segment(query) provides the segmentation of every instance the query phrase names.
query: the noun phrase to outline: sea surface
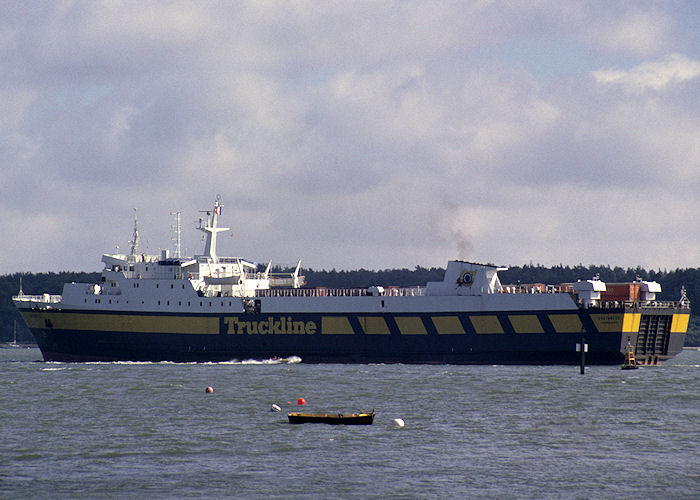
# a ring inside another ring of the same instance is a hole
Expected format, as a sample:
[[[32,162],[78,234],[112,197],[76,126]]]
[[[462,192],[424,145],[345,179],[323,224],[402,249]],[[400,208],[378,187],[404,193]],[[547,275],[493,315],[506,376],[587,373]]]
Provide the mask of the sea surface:
[[[587,367],[583,376],[577,366],[514,367],[508,366],[282,364],[267,362],[196,364],[146,363],[44,363],[37,349],[0,349],[0,498],[494,498],[700,498],[700,351],[688,350],[661,366],[622,372],[619,367]],[[347,412],[376,409],[373,426],[288,425],[285,413],[298,410]],[[393,424],[396,417],[405,420],[403,429]],[[281,412],[270,411],[273,403],[283,407]],[[305,398],[307,405],[298,407],[297,398]]]

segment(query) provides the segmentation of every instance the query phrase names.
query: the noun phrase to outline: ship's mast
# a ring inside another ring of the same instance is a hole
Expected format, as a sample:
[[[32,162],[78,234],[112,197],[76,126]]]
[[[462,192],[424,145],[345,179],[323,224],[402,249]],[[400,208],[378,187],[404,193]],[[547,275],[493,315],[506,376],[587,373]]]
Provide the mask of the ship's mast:
[[[206,238],[204,252],[204,256],[211,258],[213,262],[217,262],[216,249],[216,236],[218,232],[228,231],[231,228],[221,228],[217,227],[218,223],[218,217],[221,213],[223,205],[220,203],[221,199],[220,195],[217,195],[214,205],[213,211],[203,211],[207,214],[206,223],[200,218],[198,229],[206,234]]]
[[[130,242],[131,244],[130,255],[136,255],[138,248],[139,236],[138,232],[137,215],[137,210],[138,209],[134,208],[134,229],[131,241]]]
[[[176,224],[175,228],[176,232],[176,238],[175,257],[180,259],[181,255],[181,214],[180,210],[179,211],[169,213],[176,216]]]

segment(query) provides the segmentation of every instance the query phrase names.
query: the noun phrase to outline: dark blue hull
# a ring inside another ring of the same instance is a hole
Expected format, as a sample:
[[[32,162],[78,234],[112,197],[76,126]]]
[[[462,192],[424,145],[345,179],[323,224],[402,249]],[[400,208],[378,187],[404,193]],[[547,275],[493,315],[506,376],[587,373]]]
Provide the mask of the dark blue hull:
[[[589,365],[614,365],[623,363],[627,343],[636,346],[637,359],[644,364],[655,364],[676,355],[682,348],[685,332],[672,332],[674,311],[654,311],[664,321],[656,321],[653,332],[642,332],[639,319],[632,329],[626,320],[618,323],[624,326],[616,331],[600,322],[593,311],[583,310],[576,313],[581,328],[575,332],[557,331],[557,312],[528,312],[527,318],[536,318],[539,325],[534,333],[518,330],[518,314],[511,312],[492,313],[498,333],[485,334],[478,327],[480,314],[452,313],[453,323],[444,323],[445,313],[408,316],[418,331],[412,331],[390,314],[372,316],[295,314],[281,315],[191,315],[44,310],[27,313],[26,318],[46,361],[133,361],[212,362],[297,356],[307,363],[438,363],[461,364],[580,364],[581,357],[575,348],[584,338],[588,348],[585,360]],[[160,323],[191,324],[195,332],[158,330]],[[607,311],[603,319],[623,318],[625,311]],[[124,329],[113,328],[122,324]]]

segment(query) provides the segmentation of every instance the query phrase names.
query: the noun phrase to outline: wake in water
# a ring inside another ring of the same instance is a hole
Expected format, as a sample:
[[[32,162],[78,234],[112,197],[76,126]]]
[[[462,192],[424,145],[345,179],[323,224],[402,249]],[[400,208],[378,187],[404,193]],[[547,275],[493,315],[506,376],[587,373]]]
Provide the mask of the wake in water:
[[[261,360],[252,359],[240,360],[235,359],[226,361],[210,362],[212,361],[202,362],[196,362],[150,361],[96,361],[82,362],[78,364],[53,361],[45,362],[52,365],[71,365],[75,366],[96,365],[110,364],[111,365],[265,365],[288,364],[297,364],[303,362],[300,356],[291,356],[283,358],[277,357]],[[57,368],[42,368],[43,371],[65,370],[67,366]]]
[[[268,359],[260,361],[251,359],[242,361],[238,364],[291,364],[297,364],[302,362],[301,358],[297,356],[291,356],[286,358],[281,358],[275,357]]]

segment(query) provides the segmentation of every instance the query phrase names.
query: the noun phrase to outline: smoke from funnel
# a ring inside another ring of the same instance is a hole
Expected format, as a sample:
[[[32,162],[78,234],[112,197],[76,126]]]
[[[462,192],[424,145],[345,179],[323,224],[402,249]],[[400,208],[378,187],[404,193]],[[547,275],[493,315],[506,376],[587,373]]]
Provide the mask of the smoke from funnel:
[[[456,204],[452,202],[444,202],[435,208],[431,214],[431,224],[435,235],[443,242],[454,247],[457,253],[456,258],[462,260],[468,260],[472,254],[473,250],[473,245],[467,228],[460,224],[460,207]]]

